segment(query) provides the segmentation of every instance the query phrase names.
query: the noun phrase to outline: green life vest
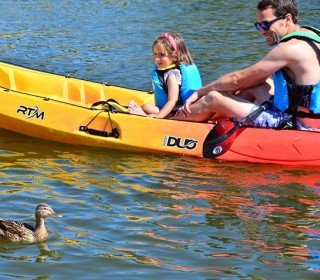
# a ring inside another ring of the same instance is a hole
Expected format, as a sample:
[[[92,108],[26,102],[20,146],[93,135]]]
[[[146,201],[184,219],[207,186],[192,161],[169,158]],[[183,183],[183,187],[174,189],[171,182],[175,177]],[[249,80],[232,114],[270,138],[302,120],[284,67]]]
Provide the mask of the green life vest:
[[[313,33],[302,31],[296,31],[286,35],[280,40],[280,42],[284,42],[289,40],[293,38],[304,40],[310,40],[320,43],[320,30],[314,27],[305,25],[303,26],[301,26],[301,27],[309,30],[315,32]]]

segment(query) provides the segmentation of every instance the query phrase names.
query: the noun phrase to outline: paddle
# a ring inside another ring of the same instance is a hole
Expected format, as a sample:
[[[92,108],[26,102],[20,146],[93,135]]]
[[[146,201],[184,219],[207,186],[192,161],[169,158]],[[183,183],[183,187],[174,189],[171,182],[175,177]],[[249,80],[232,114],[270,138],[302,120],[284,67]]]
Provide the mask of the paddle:
[[[228,120],[224,120],[217,123],[210,132],[204,142],[203,149],[203,156],[209,158],[213,158],[221,155],[228,151],[236,137],[236,133],[240,127],[244,126],[250,121],[260,114],[265,110],[269,108],[271,103],[268,101],[265,102],[258,108],[242,119],[238,121],[234,118]]]

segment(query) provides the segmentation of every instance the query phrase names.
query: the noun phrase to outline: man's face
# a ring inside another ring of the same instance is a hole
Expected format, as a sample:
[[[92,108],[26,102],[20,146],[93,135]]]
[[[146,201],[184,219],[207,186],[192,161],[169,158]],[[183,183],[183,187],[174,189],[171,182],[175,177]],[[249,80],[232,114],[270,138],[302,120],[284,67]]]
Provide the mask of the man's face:
[[[274,10],[270,7],[268,7],[268,8],[262,11],[258,10],[256,15],[257,23],[255,24],[261,35],[265,37],[266,41],[266,43],[270,46],[278,43],[282,36],[282,28],[284,25],[283,20],[285,19],[282,17],[276,17],[274,14]]]

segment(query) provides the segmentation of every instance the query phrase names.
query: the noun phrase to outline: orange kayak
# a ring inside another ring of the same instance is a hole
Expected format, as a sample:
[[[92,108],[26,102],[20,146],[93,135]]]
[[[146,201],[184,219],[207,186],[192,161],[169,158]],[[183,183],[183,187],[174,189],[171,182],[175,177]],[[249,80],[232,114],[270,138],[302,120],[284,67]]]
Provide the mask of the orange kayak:
[[[211,157],[219,160],[292,165],[311,165],[320,166],[320,133],[289,130],[279,130],[243,127],[239,128],[235,134],[228,150],[223,154],[218,154],[210,144],[214,138],[211,132],[215,124],[210,123],[200,123],[151,118],[129,114],[126,107],[130,100],[134,100],[140,105],[147,102],[154,103],[154,97],[152,93],[69,77],[30,69],[0,61],[0,103],[2,107],[0,114],[0,128],[13,131],[37,138],[77,145],[82,145],[141,152],[184,155],[198,157]]]

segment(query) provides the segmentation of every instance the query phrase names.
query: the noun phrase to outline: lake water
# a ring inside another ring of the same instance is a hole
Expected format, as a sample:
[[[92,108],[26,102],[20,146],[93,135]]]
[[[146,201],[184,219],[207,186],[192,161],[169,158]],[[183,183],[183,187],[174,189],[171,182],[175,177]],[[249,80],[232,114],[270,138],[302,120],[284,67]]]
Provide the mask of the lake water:
[[[0,242],[0,279],[248,279],[320,279],[320,169],[312,167],[294,167],[240,163],[227,163],[206,159],[133,153],[72,146],[39,140],[0,130],[0,217],[34,223],[34,207],[41,202],[46,202],[64,217],[46,221],[50,237],[45,243],[28,245]],[[0,23],[0,59],[24,66],[61,74],[70,74],[76,77],[146,90],[150,90],[151,45],[155,37],[165,31],[180,32],[185,39],[206,83],[227,72],[250,65],[261,58],[269,49],[254,29],[256,1],[167,1],[59,0],[55,1],[15,0],[2,0],[0,6],[2,13]],[[319,26],[320,0],[299,1],[301,23]]]

